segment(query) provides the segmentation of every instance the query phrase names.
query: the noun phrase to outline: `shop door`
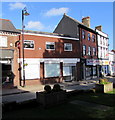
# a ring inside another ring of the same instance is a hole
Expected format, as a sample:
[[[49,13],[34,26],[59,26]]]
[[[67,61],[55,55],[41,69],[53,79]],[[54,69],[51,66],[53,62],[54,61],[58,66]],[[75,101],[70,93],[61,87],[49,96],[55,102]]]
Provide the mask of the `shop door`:
[[[2,64],[2,83],[8,82],[12,83],[13,81],[11,79],[11,64]]]
[[[71,67],[72,71],[72,76],[71,80],[74,81],[75,81],[77,76],[76,75],[76,66],[73,66]]]

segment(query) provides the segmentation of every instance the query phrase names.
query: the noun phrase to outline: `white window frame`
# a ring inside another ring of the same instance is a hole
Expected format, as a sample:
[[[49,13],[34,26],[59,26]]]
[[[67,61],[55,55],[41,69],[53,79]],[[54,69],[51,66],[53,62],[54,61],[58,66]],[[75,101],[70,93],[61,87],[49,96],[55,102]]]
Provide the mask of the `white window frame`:
[[[50,50],[55,50],[55,42],[46,42],[46,50]],[[54,49],[49,48],[49,49],[47,47],[47,45],[54,45]]]
[[[7,36],[0,36],[0,47],[8,47],[8,43]]]
[[[83,45],[83,55],[86,55],[86,45]]]
[[[29,47],[31,48],[25,48],[25,47],[24,45],[24,49],[28,49],[33,50],[35,49],[35,44],[34,40],[24,40],[24,44],[27,42],[25,41],[32,42],[33,42],[34,46],[33,48]]]
[[[64,51],[72,51],[72,44],[73,43],[64,43]],[[71,46],[69,46],[71,49],[67,50],[66,48],[69,44]]]
[[[95,35],[92,35],[92,42],[95,42]]]
[[[91,47],[89,45],[88,50],[88,55],[91,55]]]
[[[93,55],[96,56],[96,48],[93,48]]]
[[[90,33],[88,33],[88,41],[90,41],[91,37]]]

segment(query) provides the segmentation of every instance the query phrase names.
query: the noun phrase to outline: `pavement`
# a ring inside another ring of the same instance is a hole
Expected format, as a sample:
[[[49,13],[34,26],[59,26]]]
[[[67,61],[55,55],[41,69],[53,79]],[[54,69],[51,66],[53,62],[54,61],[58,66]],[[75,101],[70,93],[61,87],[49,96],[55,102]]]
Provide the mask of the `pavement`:
[[[0,94],[0,101],[2,98],[2,103],[14,102],[15,101],[17,103],[21,103],[27,101],[36,99],[36,92],[44,91],[44,85],[33,85],[29,86],[21,87],[20,86],[16,88],[10,89],[2,89],[2,94]],[[68,92],[76,90],[87,90],[95,88],[95,84],[98,83],[99,79],[90,79],[92,80],[76,81],[70,82],[66,82],[60,83],[61,88],[67,91]],[[115,83],[115,78],[111,77],[108,77],[111,82],[113,82],[114,81]],[[53,84],[49,85],[53,88]]]

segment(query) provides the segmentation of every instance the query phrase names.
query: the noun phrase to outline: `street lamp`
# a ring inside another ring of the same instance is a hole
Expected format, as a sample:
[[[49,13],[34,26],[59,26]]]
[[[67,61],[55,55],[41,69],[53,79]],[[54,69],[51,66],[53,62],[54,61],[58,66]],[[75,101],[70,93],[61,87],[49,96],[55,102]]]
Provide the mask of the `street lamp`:
[[[24,22],[24,15],[27,16],[30,14],[27,12],[26,6],[22,11],[22,51],[23,65],[23,88],[25,85],[25,70],[24,57],[24,27],[25,29]]]

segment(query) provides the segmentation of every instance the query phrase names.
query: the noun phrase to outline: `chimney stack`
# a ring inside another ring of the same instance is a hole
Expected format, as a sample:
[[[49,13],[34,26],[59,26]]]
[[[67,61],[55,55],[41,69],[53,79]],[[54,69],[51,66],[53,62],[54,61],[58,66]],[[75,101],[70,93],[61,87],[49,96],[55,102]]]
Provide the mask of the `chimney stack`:
[[[82,18],[82,22],[85,26],[90,27],[90,17],[89,16],[87,17]]]
[[[102,26],[100,25],[98,26],[97,26],[94,28],[100,31],[102,31]]]

